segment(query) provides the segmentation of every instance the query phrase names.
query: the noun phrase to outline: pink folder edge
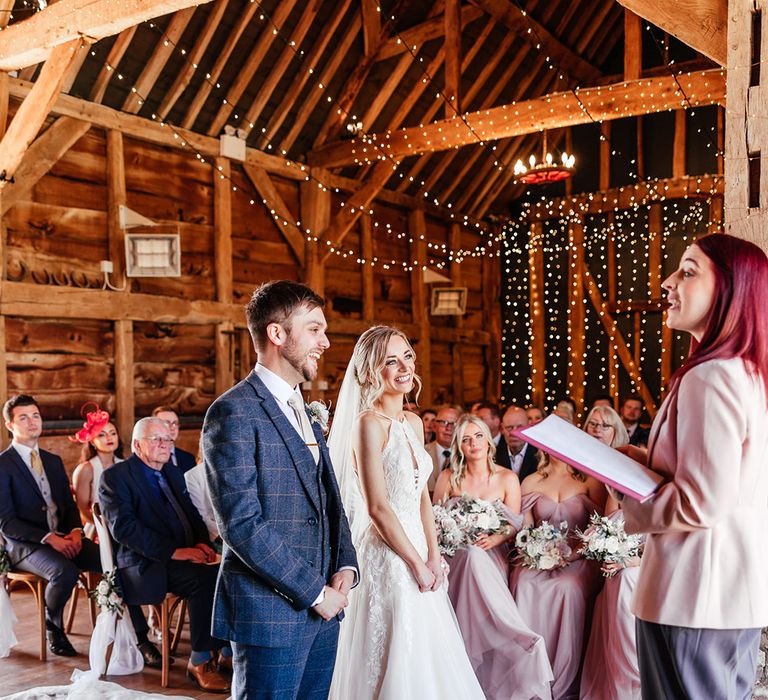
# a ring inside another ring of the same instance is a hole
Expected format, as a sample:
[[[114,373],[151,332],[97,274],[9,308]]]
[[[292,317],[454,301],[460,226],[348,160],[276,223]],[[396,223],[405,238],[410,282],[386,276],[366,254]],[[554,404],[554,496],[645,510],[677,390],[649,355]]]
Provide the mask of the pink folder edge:
[[[588,467],[558,452],[547,447],[542,443],[528,436],[525,432],[526,428],[519,428],[513,431],[513,434],[527,442],[565,462],[573,467],[590,475],[597,479],[597,480],[614,488],[618,491],[633,498],[641,503],[645,502],[651,498],[659,487],[664,482],[659,482],[654,489],[648,494],[644,496],[634,491],[623,485],[617,483],[601,474],[597,473]]]

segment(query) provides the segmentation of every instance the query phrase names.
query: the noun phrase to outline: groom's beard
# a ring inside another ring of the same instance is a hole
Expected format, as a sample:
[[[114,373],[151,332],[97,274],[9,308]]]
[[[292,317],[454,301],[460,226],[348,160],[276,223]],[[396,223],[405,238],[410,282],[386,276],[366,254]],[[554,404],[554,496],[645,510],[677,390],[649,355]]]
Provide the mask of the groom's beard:
[[[295,340],[289,335],[283,348],[283,356],[296,371],[302,375],[305,381],[311,381],[317,376],[317,366],[308,356],[308,352],[303,355]]]

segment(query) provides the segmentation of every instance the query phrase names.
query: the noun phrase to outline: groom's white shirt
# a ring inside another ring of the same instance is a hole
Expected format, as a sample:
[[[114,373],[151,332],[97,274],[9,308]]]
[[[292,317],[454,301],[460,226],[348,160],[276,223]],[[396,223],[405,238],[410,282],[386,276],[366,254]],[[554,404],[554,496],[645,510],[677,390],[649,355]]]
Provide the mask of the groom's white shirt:
[[[295,412],[288,402],[293,394],[298,393],[302,399],[299,387],[292,387],[283,379],[258,362],[253,370],[276,400],[278,405],[296,431],[299,436],[301,436],[301,429]],[[325,599],[324,587],[313,603],[313,607],[321,603]],[[338,570],[350,570],[354,572],[355,576],[355,582],[359,581],[359,573],[355,567],[344,566]]]

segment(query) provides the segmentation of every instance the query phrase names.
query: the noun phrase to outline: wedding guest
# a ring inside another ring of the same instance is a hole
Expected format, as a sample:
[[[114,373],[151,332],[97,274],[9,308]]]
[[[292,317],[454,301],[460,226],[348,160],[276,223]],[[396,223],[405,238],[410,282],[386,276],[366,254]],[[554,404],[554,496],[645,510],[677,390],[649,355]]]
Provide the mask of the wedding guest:
[[[435,410],[430,408],[426,408],[421,411],[420,416],[421,417],[424,430],[424,440],[425,444],[429,444],[430,442],[434,441],[435,437],[433,426],[433,422],[437,415]]]
[[[93,540],[95,533],[95,527],[93,522],[92,505],[98,501],[98,490],[102,472],[116,462],[122,460],[122,445],[116,429],[107,412],[100,409],[97,404],[88,403],[82,409],[93,408],[85,413],[85,424],[74,436],[69,437],[70,441],[82,443],[80,462],[75,469],[72,476],[75,500],[83,523],[85,536]]]
[[[614,409],[614,405],[612,397],[608,394],[597,394],[593,399],[591,405],[592,408],[602,406]]]
[[[132,438],[133,456],[103,472],[100,487],[100,504],[115,545],[115,555],[125,603],[131,606],[161,603],[169,591],[185,597],[188,603],[192,652],[187,665],[187,673],[201,689],[210,692],[228,692],[230,685],[218,669],[231,665],[231,652],[224,642],[211,637],[211,618],[218,567],[206,565],[215,561],[215,554],[210,546],[207,531],[187,493],[181,472],[169,464],[169,453],[173,441],[167,422],[158,418],[142,418],[134,427]],[[134,607],[131,613],[141,652],[151,644],[147,638],[148,628],[142,616],[134,613]]]
[[[633,607],[637,620],[637,642],[643,698],[751,698],[762,628],[768,624],[768,598],[765,594],[768,566],[764,544],[768,510],[768,401],[768,257],[752,243],[724,234],[711,234],[698,240],[684,251],[677,270],[662,284],[668,295],[667,326],[692,335],[689,357],[672,377],[670,389],[652,427],[648,452],[634,447],[625,448],[631,457],[641,460],[666,479],[653,497],[643,503],[624,497],[622,504],[627,532],[648,533]]]
[[[198,464],[183,474],[186,484],[190,499],[200,515],[208,531],[209,538],[217,552],[221,554],[222,542],[212,503],[201,451],[198,454]]]
[[[605,579],[603,588],[596,600],[592,620],[591,630],[584,661],[581,683],[581,700],[640,700],[640,680],[635,639],[635,618],[631,611],[631,604],[639,574],[640,558],[635,557],[624,563],[605,563],[602,567],[603,572],[609,577]],[[618,448],[628,444],[628,436],[620,416],[611,407],[597,406],[591,410],[585,423],[586,432],[611,447]],[[612,521],[624,521],[619,502],[610,496],[606,503],[605,514]]]
[[[439,474],[433,500],[436,504],[468,494],[484,504],[496,504],[512,525],[497,533],[480,536],[473,545],[459,550],[450,559],[449,584],[448,591],[472,665],[488,700],[528,700],[532,698],[551,698],[550,683],[553,678],[543,639],[531,630],[522,619],[508,587],[508,543],[522,523],[520,512],[520,487],[518,478],[512,471],[498,467],[494,462],[495,448],[488,425],[476,415],[464,415],[458,421],[451,443],[451,468]]]
[[[571,399],[567,398],[558,402],[553,412],[554,415],[557,415],[566,420],[572,423],[576,423],[576,407],[574,402]]]
[[[433,470],[428,481],[428,487],[430,495],[434,490],[439,473],[450,466],[450,445],[456,423],[462,411],[458,406],[444,406],[438,410],[436,417],[432,423],[435,434],[435,440],[425,445],[426,450],[433,462]]]
[[[530,425],[534,425],[542,421],[546,417],[544,412],[539,406],[533,405],[529,405],[525,410]]]
[[[62,461],[58,456],[40,448],[39,443],[44,423],[34,397],[22,394],[9,398],[2,409],[5,425],[13,437],[11,445],[0,454],[0,534],[4,537],[6,550],[13,568],[35,574],[45,579],[45,619],[47,642],[52,653],[62,656],[77,656],[63,629],[63,612],[82,571],[101,572],[98,546],[83,536],[81,522]]]
[[[529,423],[526,411],[520,407],[512,405],[507,408],[502,417],[502,432],[504,440],[496,447],[495,461],[498,465],[513,470],[521,481],[536,471],[539,457],[538,451],[534,446],[530,445],[514,434],[517,429],[527,427]]]
[[[172,407],[168,406],[158,406],[152,412],[152,416],[165,421],[168,426],[173,443],[171,446],[169,462],[180,469],[185,472],[194,467],[197,462],[194,455],[190,452],[184,450],[175,444],[178,439],[180,427],[180,420],[178,415]]]
[[[495,448],[499,445],[502,439],[501,424],[501,416],[499,406],[493,402],[483,401],[477,405],[477,408],[472,413],[482,419],[489,429],[492,437]]]
[[[643,447],[647,445],[650,429],[641,426],[640,421],[644,409],[642,400],[640,396],[636,394],[630,394],[623,398],[620,409],[620,414],[625,427],[629,436],[629,444]]]
[[[544,638],[554,676],[552,695],[555,700],[578,698],[585,630],[594,598],[600,585],[600,573],[596,564],[576,554],[577,543],[573,538],[571,559],[561,568],[550,570],[534,570],[515,565],[510,578],[510,586],[522,617],[530,627]],[[577,471],[553,456],[542,451],[537,471],[521,482],[522,508],[526,523],[538,527],[544,520],[557,527],[566,522],[569,530],[585,530],[592,512],[603,513],[606,496],[605,488],[596,480]]]

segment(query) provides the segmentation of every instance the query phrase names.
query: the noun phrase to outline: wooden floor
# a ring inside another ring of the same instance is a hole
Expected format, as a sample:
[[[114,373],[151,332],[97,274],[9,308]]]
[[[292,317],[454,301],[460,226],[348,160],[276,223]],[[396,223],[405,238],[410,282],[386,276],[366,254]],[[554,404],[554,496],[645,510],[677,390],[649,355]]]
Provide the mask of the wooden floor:
[[[55,656],[49,652],[47,662],[41,662],[38,657],[39,639],[37,610],[31,593],[16,589],[12,594],[11,599],[18,621],[15,630],[19,643],[12,650],[8,657],[0,660],[0,698],[5,695],[36,687],[68,684],[73,670],[77,668],[85,670],[89,668],[88,655],[91,627],[87,603],[81,590],[73,628],[69,638],[79,655],[73,658]],[[176,663],[172,667],[168,689],[161,688],[159,669],[146,669],[140,673],[129,676],[113,676],[104,678],[127,688],[169,695],[185,696],[207,700],[222,700],[226,695],[201,692],[184,674],[190,649],[187,625],[179,645]]]

